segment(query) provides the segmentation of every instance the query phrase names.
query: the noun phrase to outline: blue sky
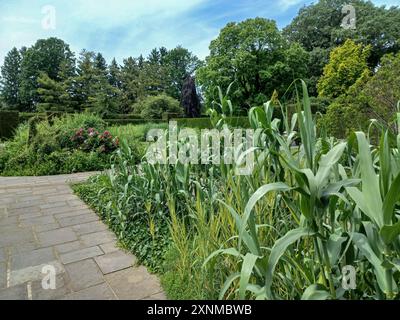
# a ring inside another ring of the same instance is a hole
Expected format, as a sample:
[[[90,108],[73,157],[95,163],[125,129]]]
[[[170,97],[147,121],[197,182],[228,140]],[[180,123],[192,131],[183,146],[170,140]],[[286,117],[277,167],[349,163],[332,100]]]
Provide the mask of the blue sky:
[[[77,53],[84,48],[90,50],[102,52],[108,61],[115,56],[120,63],[124,57],[130,56],[147,55],[152,48],[163,46],[170,48],[180,45],[186,47],[201,58],[207,57],[209,42],[218,35],[220,29],[229,22],[242,20],[259,16],[276,20],[280,28],[287,25],[297,13],[300,7],[316,1],[298,0],[68,0],[0,0],[0,61],[2,65],[5,54],[13,47],[30,46],[38,39],[54,36],[58,37],[70,44],[72,50]],[[52,6],[55,10],[55,29],[43,28],[43,21],[46,17],[46,6]],[[400,0],[373,0],[377,5],[400,5]]]

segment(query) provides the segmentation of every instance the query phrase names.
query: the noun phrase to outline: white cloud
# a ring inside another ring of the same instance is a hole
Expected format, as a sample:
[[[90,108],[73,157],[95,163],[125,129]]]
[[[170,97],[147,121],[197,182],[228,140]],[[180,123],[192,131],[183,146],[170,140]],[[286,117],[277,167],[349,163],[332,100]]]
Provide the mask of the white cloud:
[[[5,23],[9,23],[28,24],[36,24],[40,23],[40,21],[36,19],[29,18],[20,16],[6,16],[1,18],[1,21]]]
[[[278,3],[279,3],[279,7],[283,9],[284,10],[286,10],[293,6],[306,1],[302,0],[279,0]]]
[[[228,22],[259,16],[276,19],[283,25],[289,22],[294,14],[293,8],[302,4],[309,4],[318,0],[173,0],[72,0],[68,1],[58,0],[40,0],[32,1],[26,0],[0,1],[0,66],[5,54],[13,47],[29,46],[35,43],[37,39],[53,36],[59,37],[71,45],[71,49],[77,53],[84,48],[90,50],[103,52],[108,60],[115,56],[121,61],[123,57],[146,54],[154,47],[164,46],[171,48],[179,44],[191,50],[203,59],[208,53],[208,45],[218,34],[220,29]],[[50,2],[56,8],[56,30],[44,30],[40,24],[43,17],[42,7]],[[375,4],[399,4],[400,0],[374,0]]]

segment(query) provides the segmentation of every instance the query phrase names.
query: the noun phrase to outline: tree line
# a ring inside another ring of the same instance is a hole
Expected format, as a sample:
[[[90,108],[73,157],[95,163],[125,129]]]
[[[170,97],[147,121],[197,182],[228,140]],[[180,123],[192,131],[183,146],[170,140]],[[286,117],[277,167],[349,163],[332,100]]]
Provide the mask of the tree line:
[[[71,51],[69,45],[62,40],[57,38],[39,39],[31,48],[12,49],[5,58],[1,71],[1,96],[4,104],[10,109],[27,112],[54,110],[70,112],[78,112],[86,110],[99,114],[114,113],[129,113],[134,111],[135,105],[148,97],[164,94],[179,101],[185,80],[191,81],[190,77],[201,64],[200,60],[188,50],[180,46],[170,50],[163,47],[153,49],[146,59],[142,56],[135,58],[131,57],[124,59],[121,66],[114,58],[109,65],[102,54],[84,50],[80,53],[78,59]]]
[[[378,70],[384,57],[400,52],[400,7],[377,7],[371,1],[357,0],[351,1],[356,11],[356,29],[348,30],[341,27],[343,17],[342,8],[348,0],[321,0],[316,3],[302,8],[290,24],[281,31],[274,20],[263,18],[250,19],[240,22],[228,23],[211,43],[209,56],[203,62],[185,48],[180,47],[170,50],[164,48],[154,49],[148,57],[126,58],[120,66],[114,59],[109,65],[100,53],[82,51],[77,59],[64,41],[54,38],[39,40],[32,48],[12,49],[6,57],[1,72],[1,97],[6,107],[24,111],[32,111],[44,109],[71,110],[89,110],[99,113],[115,112],[122,113],[137,112],[146,98],[163,95],[182,101],[198,103],[198,97],[193,96],[194,80],[190,78],[185,90],[183,81],[188,75],[195,76],[197,90],[201,92],[206,108],[212,106],[212,101],[217,98],[217,86],[226,89],[231,84],[230,98],[238,114],[252,106],[260,105],[270,99],[274,92],[280,98],[284,97],[286,91],[294,79],[301,78],[307,82],[311,95],[323,98],[335,99],[344,94],[358,79],[360,69],[367,69],[371,77]],[[340,62],[331,68],[327,68],[337,48],[343,47],[349,38],[356,47],[344,49],[356,54],[361,61],[347,61],[348,65],[356,62],[356,74],[350,66],[344,71],[340,69]],[[327,73],[331,75],[336,81],[326,81]],[[195,114],[200,114],[196,108],[187,107]],[[182,91],[188,96],[182,98]]]

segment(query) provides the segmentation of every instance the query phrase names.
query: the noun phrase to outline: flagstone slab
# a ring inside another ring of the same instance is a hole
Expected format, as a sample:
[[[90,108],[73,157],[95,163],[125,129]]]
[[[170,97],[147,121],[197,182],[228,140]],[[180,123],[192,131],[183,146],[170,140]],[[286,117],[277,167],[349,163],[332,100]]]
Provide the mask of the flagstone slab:
[[[71,288],[75,291],[79,291],[102,283],[104,282],[104,278],[102,273],[96,263],[91,259],[85,260],[65,265],[65,268],[69,276]]]
[[[131,267],[135,264],[136,260],[133,256],[125,253],[121,251],[114,251],[116,252],[109,253],[95,258],[95,260],[98,265],[103,273],[104,274],[108,274],[117,271],[125,269]]]
[[[94,173],[80,173],[80,174],[39,177],[0,177],[0,300],[51,300],[58,299],[81,300],[148,299],[157,300],[166,298],[156,276],[151,274],[143,267],[136,267],[136,258],[118,247],[116,237],[91,209],[75,195],[68,184],[85,180]]]

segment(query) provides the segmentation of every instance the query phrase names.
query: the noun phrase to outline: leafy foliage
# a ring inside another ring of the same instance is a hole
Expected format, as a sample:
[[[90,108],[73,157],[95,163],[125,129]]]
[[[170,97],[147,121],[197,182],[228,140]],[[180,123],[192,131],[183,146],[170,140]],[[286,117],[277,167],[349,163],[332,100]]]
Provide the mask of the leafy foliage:
[[[346,39],[351,39],[357,43],[366,46],[371,45],[371,53],[368,60],[368,64],[372,68],[376,67],[383,56],[388,53],[394,53],[400,51],[400,45],[399,41],[400,35],[399,30],[396,26],[400,23],[400,7],[394,7],[388,8],[375,6],[371,1],[355,0],[350,2],[355,8],[356,18],[356,30],[347,30],[341,27],[342,21],[346,14],[342,14],[342,7],[349,3],[347,0],[321,0],[301,8],[298,14],[293,20],[284,30],[284,34],[288,37],[291,42],[298,42],[309,52],[312,58],[309,63],[309,73],[307,78],[310,79],[312,93],[315,93],[314,88],[316,86],[317,80],[323,73],[323,68],[326,63],[332,49],[345,43]]]
[[[283,38],[274,21],[261,18],[249,19],[239,23],[229,23],[221,30],[218,38],[212,41],[210,45],[210,54],[206,59],[206,66],[200,68],[196,74],[197,78],[203,89],[208,105],[215,99],[215,89],[216,85],[226,88],[235,81],[231,94],[231,98],[234,105],[247,111],[252,104],[261,105],[270,98],[275,89],[282,95],[291,82],[296,78],[305,76],[305,72],[308,59],[308,55],[302,47],[295,43],[290,44]]]
[[[355,84],[357,80],[369,72],[367,61],[370,51],[369,47],[364,48],[362,45],[357,45],[352,40],[348,40],[341,46],[331,51],[329,63],[324,68],[324,72],[317,85],[319,95],[324,97],[335,98],[347,93],[348,89]]]
[[[23,51],[22,55],[19,92],[21,103],[24,106],[23,111],[35,111],[35,105],[40,102],[38,91],[39,85],[37,81],[38,78],[41,73],[46,73],[50,79],[57,81],[63,81],[74,73],[75,61],[72,51],[71,52],[68,44],[61,40],[56,38],[49,38],[44,40],[39,40],[31,47]]]
[[[183,114],[183,111],[177,100],[164,94],[155,96],[151,96],[138,103],[134,106],[135,112],[141,114],[142,118],[147,119],[162,119],[162,114],[166,112],[170,113]]]
[[[28,124],[24,124],[19,127],[13,139],[6,142],[4,147],[0,154],[0,174],[5,176],[34,175],[48,175],[86,171],[92,171],[105,169],[109,166],[110,156],[117,147],[119,141],[113,138],[107,131],[102,134],[97,134],[95,129],[104,130],[104,122],[98,117],[87,115],[76,115],[53,119],[51,125],[47,120],[43,121],[33,121]],[[77,139],[77,129],[79,132],[79,137],[84,139]]]
[[[360,96],[366,101],[367,100],[373,117],[377,119],[384,124],[390,124],[395,122],[395,117],[398,110],[397,105],[398,101],[400,101],[400,53],[395,54],[388,54],[382,58],[380,65],[377,71],[373,76],[366,84]]]
[[[253,128],[260,130],[254,141],[256,147],[253,172],[246,177],[235,175],[235,165],[152,164],[145,161],[135,167],[129,146],[123,144],[110,172],[98,178],[96,183],[102,191],[90,199],[90,204],[98,203],[102,216],[143,262],[162,273],[162,283],[171,298],[191,298],[258,299],[398,299],[400,229],[398,225],[400,173],[398,154],[398,131],[394,136],[388,131],[382,130],[379,146],[371,146],[368,135],[360,131],[353,134],[346,140],[339,140],[317,131],[305,82],[299,81],[293,84],[299,98],[296,105],[296,113],[289,118],[287,110],[277,99],[269,101],[262,107],[253,107],[249,112],[249,121]],[[342,288],[342,267],[353,265],[357,271],[357,288],[349,292]],[[282,120],[273,117],[275,108],[282,112]],[[219,104],[223,107],[232,103],[223,97]],[[227,115],[218,114],[223,123]],[[244,150],[234,150],[238,157]],[[169,229],[163,229],[168,222]]]

